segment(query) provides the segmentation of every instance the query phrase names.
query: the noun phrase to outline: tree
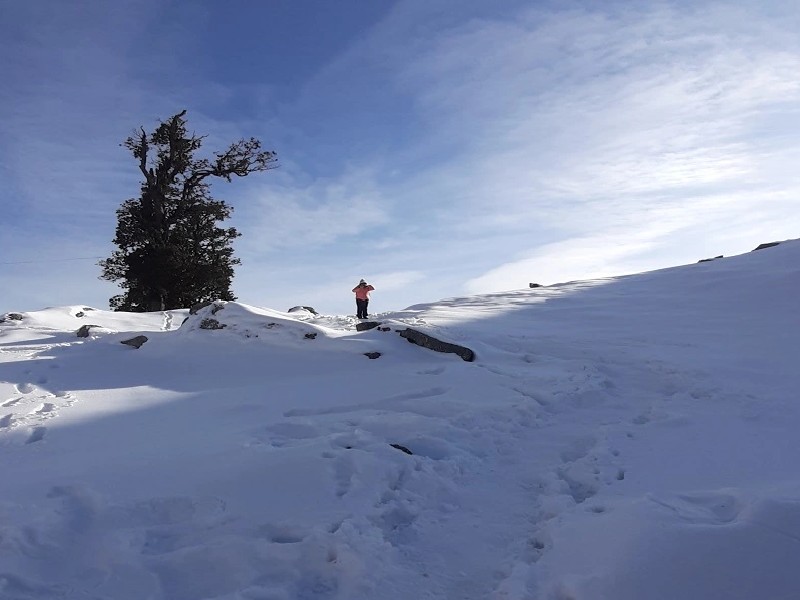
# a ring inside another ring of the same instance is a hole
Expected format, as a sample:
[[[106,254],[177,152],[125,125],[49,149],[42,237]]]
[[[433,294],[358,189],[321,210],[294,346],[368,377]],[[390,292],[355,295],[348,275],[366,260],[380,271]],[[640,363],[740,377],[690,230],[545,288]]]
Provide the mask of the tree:
[[[212,159],[195,157],[205,137],[187,133],[185,110],[164,121],[149,136],[143,127],[122,144],[132,153],[144,178],[139,197],[126,200],[117,211],[118,221],[114,243],[118,248],[111,257],[100,261],[102,279],[117,282],[125,292],[110,299],[112,309],[138,312],[184,308],[200,302],[219,299],[236,300],[230,288],[235,266],[241,261],[233,256],[232,241],[240,235],[235,228],[223,228],[218,225],[229,218],[233,209],[225,201],[214,199],[210,194],[210,180],[220,177],[230,182],[233,176],[242,177],[254,172],[269,170],[278,166],[275,152],[261,150],[261,142],[254,138],[238,140],[223,152],[214,153]]]

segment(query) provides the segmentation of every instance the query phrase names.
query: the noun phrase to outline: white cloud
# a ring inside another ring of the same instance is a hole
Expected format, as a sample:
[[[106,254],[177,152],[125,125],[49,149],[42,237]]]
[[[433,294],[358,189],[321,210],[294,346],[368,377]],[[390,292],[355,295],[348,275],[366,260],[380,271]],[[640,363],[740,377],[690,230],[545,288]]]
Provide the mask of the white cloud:
[[[439,257],[458,257],[467,243],[495,264],[479,274],[476,262],[460,261],[452,265],[467,277],[469,291],[516,287],[527,280],[531,259],[551,279],[617,274],[635,265],[652,269],[704,251],[715,239],[701,240],[703,228],[721,241],[739,237],[740,252],[759,222],[780,223],[780,217],[797,226],[793,171],[788,156],[797,156],[800,53],[790,30],[798,14],[787,20],[772,19],[758,9],[705,2],[700,8],[641,7],[635,10],[527,10],[516,17],[468,21],[425,42],[407,43],[408,53],[395,54],[398,86],[411,96],[426,130],[416,149],[421,156],[442,156],[381,191],[386,198],[402,198],[407,221],[418,227],[417,249]],[[769,197],[770,216],[758,208]],[[397,248],[392,239],[384,239],[386,249]]]
[[[334,243],[342,238],[353,238],[367,230],[389,222],[389,214],[379,189],[373,184],[368,174],[351,172],[334,181],[318,180],[303,186],[290,178],[289,182],[276,184],[266,183],[249,189],[246,196],[239,204],[236,223],[243,235],[241,247],[245,253],[262,254],[267,251],[273,250],[301,248],[305,251]]]

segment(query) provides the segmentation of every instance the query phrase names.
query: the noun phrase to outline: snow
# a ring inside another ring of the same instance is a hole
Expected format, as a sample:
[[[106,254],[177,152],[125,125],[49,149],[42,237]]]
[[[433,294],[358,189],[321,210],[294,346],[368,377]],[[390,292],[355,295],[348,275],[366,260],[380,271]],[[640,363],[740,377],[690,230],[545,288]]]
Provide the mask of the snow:
[[[159,600],[416,599],[795,599],[800,589],[799,350],[800,241],[789,241],[746,255],[636,275],[444,300],[374,317],[390,330],[355,331],[355,319],[219,302],[191,316],[185,311],[143,314],[114,313],[75,305],[24,313],[0,324],[0,595],[4,600],[79,599]],[[421,348],[397,335],[408,326],[476,351],[475,362]],[[149,340],[138,350],[119,343],[142,333]],[[84,324],[96,325],[85,339],[75,335]],[[222,329],[200,328],[212,318]]]

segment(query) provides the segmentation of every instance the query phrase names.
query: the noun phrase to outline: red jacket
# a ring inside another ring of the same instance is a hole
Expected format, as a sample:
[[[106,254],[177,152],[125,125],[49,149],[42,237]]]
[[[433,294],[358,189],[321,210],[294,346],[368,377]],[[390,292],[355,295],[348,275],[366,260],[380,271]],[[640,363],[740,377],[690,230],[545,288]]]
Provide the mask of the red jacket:
[[[356,299],[363,300],[367,300],[369,297],[369,292],[375,289],[372,285],[361,286],[359,285],[352,289],[356,296]]]

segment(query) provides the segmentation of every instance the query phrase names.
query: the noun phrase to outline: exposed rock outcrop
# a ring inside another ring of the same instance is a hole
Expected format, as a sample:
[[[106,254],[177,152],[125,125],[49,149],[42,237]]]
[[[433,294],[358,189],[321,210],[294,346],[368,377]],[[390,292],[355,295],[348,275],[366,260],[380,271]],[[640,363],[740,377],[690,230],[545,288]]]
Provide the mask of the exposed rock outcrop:
[[[379,322],[369,321],[364,321],[356,323],[356,330],[360,332],[360,331],[364,331],[372,329],[377,327],[381,324]]]
[[[81,326],[76,333],[77,337],[82,338],[88,338],[90,334],[90,330],[93,328],[97,328],[101,327],[100,325],[89,324]]]
[[[197,314],[201,310],[209,306],[214,305],[211,311],[211,314],[216,314],[220,310],[224,309],[224,304],[213,301],[206,301],[193,305],[190,309],[189,314],[192,315]]]
[[[211,330],[216,330],[225,328],[226,326],[225,324],[221,324],[218,320],[210,318],[204,318],[201,322],[199,326],[200,329]]]
[[[413,452],[406,447],[402,445],[394,443],[390,444],[391,447],[399,450],[409,455],[413,455]]]
[[[120,343],[133,347],[137,349],[141,347],[144,343],[148,341],[147,337],[143,335],[140,335],[133,338],[126,340],[121,341]]]
[[[722,258],[723,258],[723,255],[721,255],[711,258],[702,259],[697,262],[699,263],[708,262]]]
[[[400,336],[406,339],[410,342],[438,352],[453,353],[457,355],[467,362],[472,362],[475,358],[475,353],[471,349],[455,344],[439,340],[427,334],[408,328],[399,332]]]
[[[376,359],[380,357],[382,353],[378,352],[368,352],[363,354],[368,357],[370,359]]]
[[[318,313],[313,307],[305,306],[295,306],[287,310],[288,313],[299,312],[308,312],[314,315],[318,315]]]
[[[776,246],[780,244],[782,242],[771,242],[767,243],[763,243],[758,245],[753,251],[759,250]]]

